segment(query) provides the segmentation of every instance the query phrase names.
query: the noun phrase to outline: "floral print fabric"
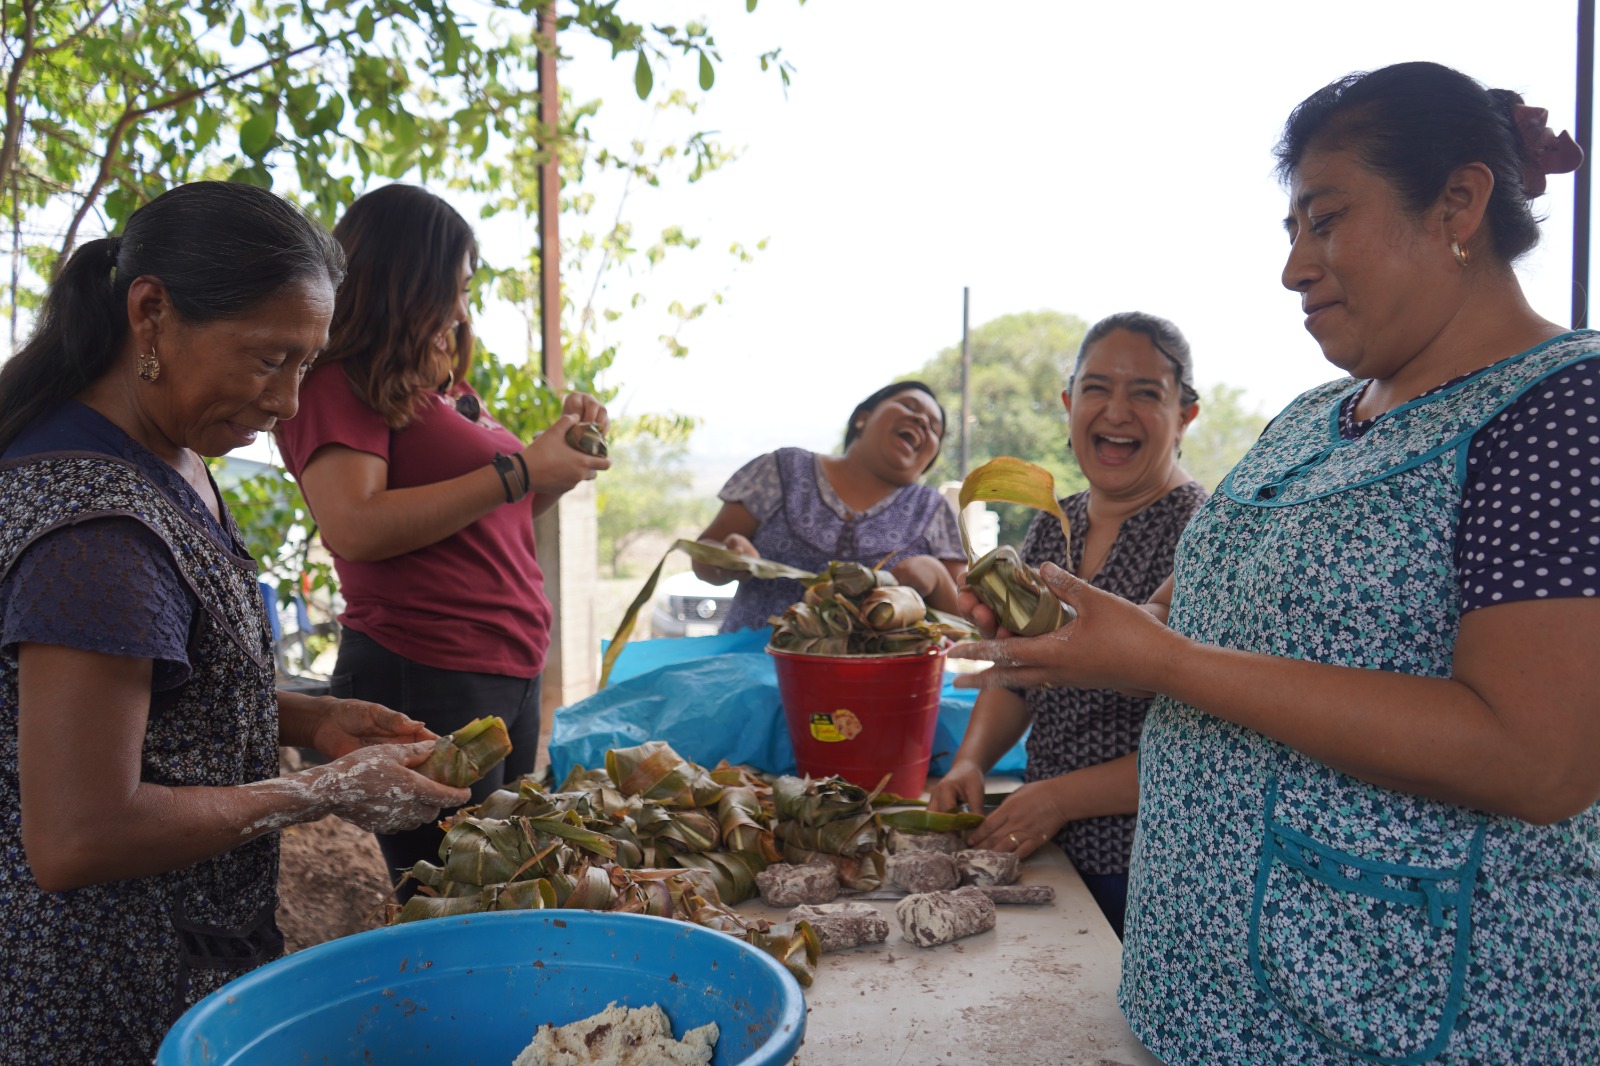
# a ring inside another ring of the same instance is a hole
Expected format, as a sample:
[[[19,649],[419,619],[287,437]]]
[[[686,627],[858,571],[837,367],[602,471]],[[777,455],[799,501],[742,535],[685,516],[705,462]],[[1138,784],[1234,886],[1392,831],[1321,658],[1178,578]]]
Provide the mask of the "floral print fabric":
[[[1147,715],[1140,753],[1141,805],[1133,856],[1121,1002],[1136,1033],[1167,1063],[1592,1063],[1600,1060],[1600,986],[1593,974],[1600,943],[1600,810],[1545,827],[1391,791],[1348,777],[1263,736],[1162,697]],[[1346,380],[1312,390],[1282,413],[1192,522],[1178,549],[1172,628],[1206,643],[1305,660],[1439,677],[1449,677],[1462,600],[1455,558],[1467,450],[1480,429],[1533,386],[1600,350],[1595,334],[1580,332],[1547,343],[1461,384],[1395,409],[1355,441],[1338,433],[1339,402],[1356,385]]]
[[[1063,688],[1020,690],[1033,720],[1027,743],[1026,782],[1035,782],[1119,758],[1136,750],[1150,700],[1110,690]],[[1175,549],[1185,525],[1210,494],[1195,481],[1177,488],[1124,521],[1107,557],[1091,584],[1136,603],[1145,603],[1171,573]],[[1126,874],[1135,829],[1134,815],[1116,815],[1071,821],[1053,838],[1081,873],[1092,875]],[[1087,491],[1060,501],[1073,536],[1070,553],[1054,516],[1039,514],[1031,523],[1019,553],[1034,568],[1047,561],[1079,573],[1089,524]]]
[[[0,934],[0,1063],[149,1062],[165,1032],[188,1005],[282,949],[275,923],[277,839],[269,835],[179,871],[50,894],[38,889],[22,849],[17,738],[17,657],[15,644],[0,649]],[[234,785],[276,775],[278,734],[270,641],[253,561],[233,551],[125,460],[104,456],[54,454],[0,463],[0,573],[8,571],[32,544],[110,519],[144,525],[167,546],[171,567],[199,604],[186,655],[193,674],[174,687],[152,692],[140,778],[162,785]],[[238,537],[230,517],[225,529]]]

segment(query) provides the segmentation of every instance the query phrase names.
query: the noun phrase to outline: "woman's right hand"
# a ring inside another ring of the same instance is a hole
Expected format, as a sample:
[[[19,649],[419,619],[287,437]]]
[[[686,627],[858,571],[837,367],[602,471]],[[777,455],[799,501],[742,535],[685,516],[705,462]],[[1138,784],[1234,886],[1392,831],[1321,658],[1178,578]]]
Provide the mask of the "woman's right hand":
[[[330,762],[303,772],[312,779],[311,789],[328,811],[372,833],[393,833],[413,828],[438,819],[441,810],[457,807],[471,800],[471,791],[438,783],[411,769],[425,761],[436,745],[433,740],[409,744],[378,744],[366,746]]]
[[[981,815],[984,811],[985,773],[980,766],[957,759],[952,765],[949,772],[931,789],[927,809],[933,812],[958,811],[964,806],[967,811]]]
[[[571,490],[584,480],[592,480],[599,471],[610,469],[610,459],[592,456],[573,447],[566,440],[567,432],[581,420],[579,414],[565,413],[521,452],[527,467],[530,494],[556,496]]]
[[[722,585],[732,582],[741,581],[751,576],[748,572],[723,568],[697,560],[693,568],[701,580],[713,585]],[[759,552],[747,537],[738,533],[731,533],[722,538],[702,538],[701,543],[723,548],[734,554],[751,558],[759,558]]]

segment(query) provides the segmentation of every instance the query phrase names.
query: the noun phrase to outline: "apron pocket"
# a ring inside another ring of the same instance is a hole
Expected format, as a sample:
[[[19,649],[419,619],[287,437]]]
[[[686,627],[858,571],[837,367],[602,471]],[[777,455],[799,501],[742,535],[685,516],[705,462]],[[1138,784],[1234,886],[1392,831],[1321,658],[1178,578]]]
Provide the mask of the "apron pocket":
[[[1467,861],[1454,869],[1410,866],[1365,859],[1334,848],[1274,820],[1278,781],[1272,780],[1267,791],[1262,851],[1250,917],[1249,960],[1258,987],[1289,1015],[1325,1043],[1387,1066],[1409,1066],[1433,1059],[1447,1045],[1460,1009],[1471,938],[1471,900],[1481,859],[1485,826],[1477,827]]]

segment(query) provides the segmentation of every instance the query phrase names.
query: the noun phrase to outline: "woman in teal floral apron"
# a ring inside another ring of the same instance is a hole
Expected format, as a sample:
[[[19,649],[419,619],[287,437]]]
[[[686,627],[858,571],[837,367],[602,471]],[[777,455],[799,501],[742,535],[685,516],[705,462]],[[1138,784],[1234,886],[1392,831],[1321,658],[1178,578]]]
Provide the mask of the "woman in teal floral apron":
[[[995,661],[980,685],[1076,684],[1158,692],[1144,727],[1121,1002],[1135,1033],[1166,1063],[1600,1063],[1600,600],[1600,334],[1567,331],[1530,310],[1510,267],[1539,237],[1527,200],[1543,191],[1546,174],[1574,169],[1582,152],[1520,99],[1433,64],[1413,63],[1342,79],[1306,99],[1289,119],[1278,153],[1291,196],[1284,286],[1300,294],[1308,331],[1347,377],[1307,392],[1277,417],[1183,534],[1172,583],[1151,614],[1047,567],[1046,579],[1080,617],[1057,635],[964,645],[952,654]]]

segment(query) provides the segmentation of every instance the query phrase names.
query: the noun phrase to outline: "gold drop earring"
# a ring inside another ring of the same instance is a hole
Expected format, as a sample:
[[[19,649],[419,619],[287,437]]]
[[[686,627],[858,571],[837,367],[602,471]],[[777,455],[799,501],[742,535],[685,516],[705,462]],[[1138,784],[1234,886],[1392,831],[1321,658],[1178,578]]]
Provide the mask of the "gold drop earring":
[[[161,373],[161,366],[152,347],[150,351],[139,354],[137,361],[137,375],[143,382],[152,383],[157,381]]]

